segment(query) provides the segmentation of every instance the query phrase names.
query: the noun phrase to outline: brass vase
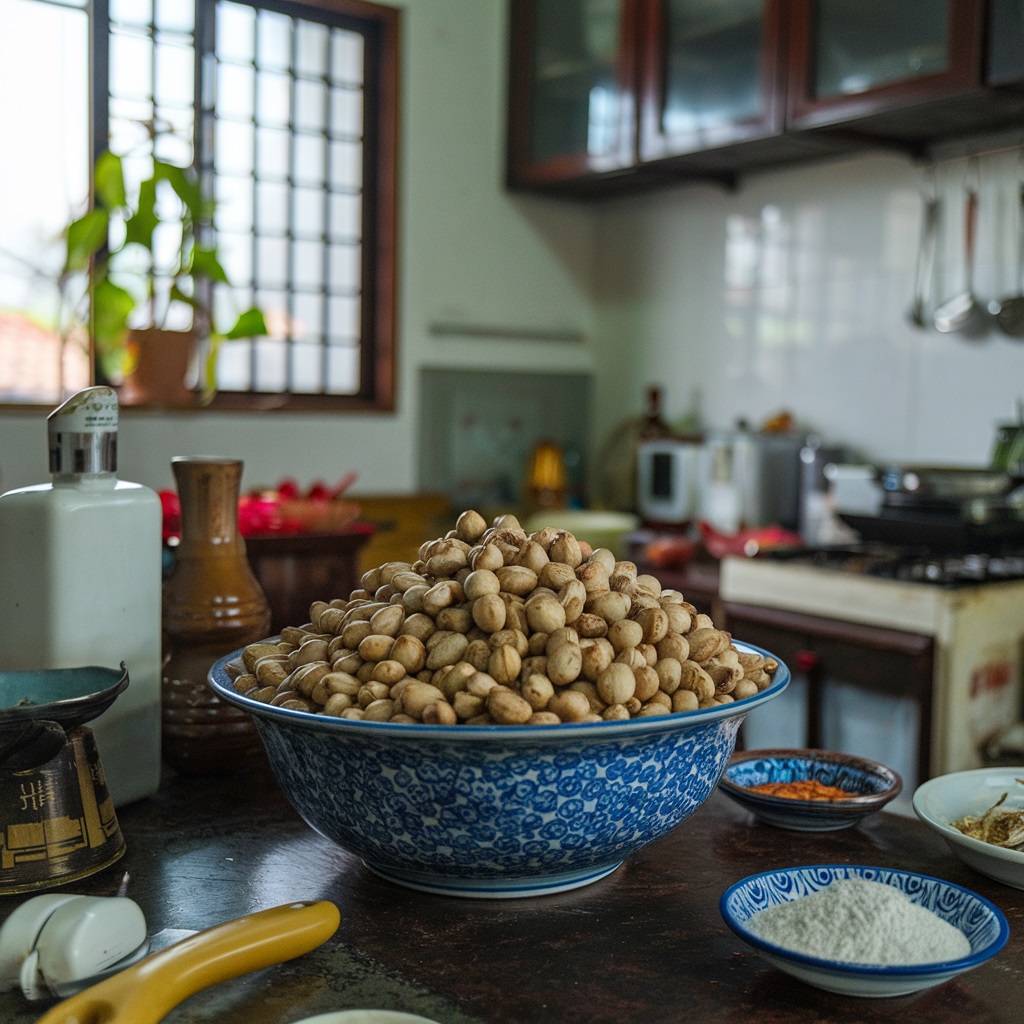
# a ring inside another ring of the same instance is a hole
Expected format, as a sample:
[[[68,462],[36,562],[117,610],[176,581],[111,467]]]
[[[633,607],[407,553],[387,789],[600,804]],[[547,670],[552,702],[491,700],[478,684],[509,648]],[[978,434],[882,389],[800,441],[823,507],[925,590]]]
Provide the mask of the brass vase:
[[[244,541],[238,529],[238,503],[243,464],[240,460],[200,457],[177,457],[171,460],[181,506],[181,538],[175,552],[174,567],[163,588],[164,662],[162,680],[162,746],[165,763],[186,774],[225,774],[250,766],[254,757],[263,758],[262,748],[249,715],[220,701],[206,680],[210,668],[217,659],[249,643],[269,636],[271,609],[247,559]]]

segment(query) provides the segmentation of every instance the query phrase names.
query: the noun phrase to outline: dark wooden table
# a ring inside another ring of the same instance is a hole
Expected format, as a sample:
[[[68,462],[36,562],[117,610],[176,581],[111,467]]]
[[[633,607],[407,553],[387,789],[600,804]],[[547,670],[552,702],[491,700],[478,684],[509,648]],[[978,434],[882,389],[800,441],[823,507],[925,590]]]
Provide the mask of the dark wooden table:
[[[312,953],[209,989],[185,1001],[165,1021],[228,1024],[291,1024],[309,1015],[356,1007],[388,1008],[421,1014],[444,1024],[556,1022],[563,1024],[611,1024],[697,1021],[774,1024],[852,1024],[898,1020],[903,1024],[1018,1024],[1024,1013],[1024,893],[1002,886],[963,867],[919,822],[882,813],[847,831],[806,835],[761,826],[719,792],[669,837],[641,852],[603,881],[569,893],[519,900],[478,900],[428,895],[396,886],[372,874],[360,861],[311,831],[292,811],[261,764],[235,777],[197,780],[168,775],[159,794],[118,812],[128,851],[120,862],[66,890],[112,896],[127,870],[130,895],[143,907],[152,933],[165,929],[198,930],[253,911],[298,900],[329,899],[341,909],[341,926],[333,938]],[[833,862],[912,868],[966,885],[997,903],[1010,919],[1011,938],[1001,954],[972,972],[919,995],[877,1000],[829,995],[794,980],[769,966],[730,932],[719,915],[718,900],[725,887],[751,873],[770,867]],[[18,991],[0,994],[0,1022],[30,1024],[46,1006],[26,1003]],[[25,897],[0,897],[0,919]]]

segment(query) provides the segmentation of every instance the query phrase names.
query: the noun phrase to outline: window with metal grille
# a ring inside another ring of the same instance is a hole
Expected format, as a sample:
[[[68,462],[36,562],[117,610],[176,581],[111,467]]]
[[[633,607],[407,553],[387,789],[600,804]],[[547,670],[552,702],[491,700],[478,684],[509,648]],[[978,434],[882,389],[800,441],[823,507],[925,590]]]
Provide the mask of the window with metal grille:
[[[62,76],[71,84],[36,123],[19,124],[17,131],[37,137],[58,163],[61,149],[71,156],[58,204],[49,196],[21,211],[17,237],[6,239],[0,222],[0,362],[14,343],[24,352],[27,322],[46,335],[46,317],[27,315],[42,307],[48,271],[57,266],[52,209],[67,209],[75,187],[88,185],[88,153],[76,153],[87,114],[75,102],[74,77],[81,89],[91,45],[94,73],[92,95],[93,153],[107,147],[125,154],[126,184],[142,179],[153,154],[181,163],[194,161],[216,206],[213,227],[231,286],[216,286],[214,321],[257,303],[267,315],[268,336],[234,341],[219,347],[215,406],[243,408],[391,408],[393,400],[397,10],[356,0],[310,0],[298,4],[263,0],[94,0],[89,9],[83,0],[0,0],[0,23],[13,50],[38,39],[41,21],[64,23]],[[48,401],[82,384],[82,365],[50,345],[51,379],[29,390],[0,374],[0,401]],[[31,272],[4,257],[6,240],[22,255],[37,244],[40,259]],[[158,130],[153,145],[139,147],[140,124]],[[0,91],[10,96],[4,66],[0,59]],[[80,354],[80,338],[69,349]]]

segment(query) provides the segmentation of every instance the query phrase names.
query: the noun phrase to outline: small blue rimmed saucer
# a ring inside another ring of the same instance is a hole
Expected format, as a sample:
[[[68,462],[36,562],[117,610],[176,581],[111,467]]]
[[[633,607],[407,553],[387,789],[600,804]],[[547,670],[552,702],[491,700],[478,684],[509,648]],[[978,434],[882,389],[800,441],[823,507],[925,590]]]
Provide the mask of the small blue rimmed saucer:
[[[777,827],[800,831],[829,831],[851,827],[869,815],[880,810],[902,791],[902,781],[897,773],[876,761],[839,752],[813,749],[762,749],[736,752],[732,757],[719,784],[721,791],[766,823]],[[771,783],[782,783],[812,780],[847,791],[848,797],[831,801],[798,799],[755,792],[751,787]]]

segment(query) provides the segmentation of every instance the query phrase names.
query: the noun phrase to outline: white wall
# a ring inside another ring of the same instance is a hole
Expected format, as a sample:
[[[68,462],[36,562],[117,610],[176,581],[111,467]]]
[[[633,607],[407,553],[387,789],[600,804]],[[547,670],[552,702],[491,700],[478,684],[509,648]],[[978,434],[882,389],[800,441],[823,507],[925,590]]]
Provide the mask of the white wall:
[[[622,399],[634,401],[650,380],[663,383],[669,420],[692,410],[696,392],[706,426],[725,429],[744,416],[755,426],[783,408],[831,442],[853,445],[873,459],[985,465],[991,453],[995,424],[1016,418],[1016,402],[1024,396],[1024,343],[993,331],[975,340],[912,327],[905,316],[911,301],[920,225],[922,168],[899,156],[874,154],[748,178],[736,195],[705,185],[619,201],[601,211],[599,228],[601,356],[597,406],[607,431],[621,413]],[[1017,153],[1005,152],[982,156],[975,286],[984,299],[1017,291]],[[963,186],[967,163],[961,157],[937,164],[936,178],[945,207],[937,296],[946,297],[962,290]]]
[[[488,0],[405,0],[391,4],[403,9],[399,221],[398,397],[394,414],[329,415],[196,413],[159,415],[123,409],[120,430],[120,475],[160,488],[174,486],[168,460],[177,454],[215,454],[245,459],[244,487],[272,484],[288,473],[303,483],[320,477],[332,482],[350,468],[360,475],[355,489],[370,493],[407,492],[417,487],[418,377],[422,367],[469,366],[482,368],[577,370],[594,364],[589,344],[455,339],[432,335],[429,329],[433,321],[451,320],[502,328],[571,328],[594,334],[592,288],[596,267],[592,210],[509,196],[503,191],[506,18],[504,3]],[[0,414],[0,490],[46,480],[46,411]]]
[[[170,459],[175,454],[222,454],[246,460],[244,486],[272,483],[287,473],[303,481],[358,472],[357,492],[405,492],[417,487],[419,374],[427,366],[595,373],[595,452],[613,425],[640,412],[647,383],[662,382],[670,419],[689,410],[697,393],[706,424],[723,428],[742,415],[755,424],[783,408],[830,440],[859,446],[872,458],[979,464],[987,460],[995,424],[1012,416],[1024,388],[1024,344],[993,335],[976,342],[912,329],[903,318],[910,299],[919,221],[919,169],[897,155],[872,155],[756,176],[733,195],[711,186],[692,186],[591,206],[510,195],[503,190],[506,6],[494,0],[404,0],[402,126],[400,190],[400,297],[397,411],[386,415],[122,414],[121,475],[158,487],[171,486]],[[984,160],[977,286],[988,297],[1014,287],[1016,154]],[[46,477],[44,411],[0,415],[0,488],[20,486]],[[444,338],[430,333],[431,323],[448,318],[497,327],[582,329],[591,340],[581,344]],[[959,198],[963,164],[943,165],[941,182],[951,201]],[[956,238],[949,238],[944,292],[957,290]],[[960,210],[949,206],[951,233],[961,230]]]

